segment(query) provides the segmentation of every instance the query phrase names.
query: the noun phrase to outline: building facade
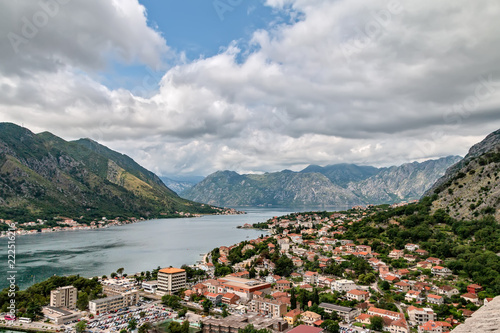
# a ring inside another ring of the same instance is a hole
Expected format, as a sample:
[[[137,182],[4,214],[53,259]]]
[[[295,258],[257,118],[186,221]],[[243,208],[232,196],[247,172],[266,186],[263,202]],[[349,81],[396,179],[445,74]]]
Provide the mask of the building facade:
[[[158,284],[157,293],[161,295],[169,295],[173,294],[177,292],[181,289],[186,287],[186,272],[184,269],[174,268],[165,268],[158,271]]]
[[[51,291],[50,300],[50,306],[52,307],[61,308],[74,309],[76,308],[76,304],[78,292],[77,288],[73,286],[64,286],[66,287],[61,287]]]
[[[275,318],[278,317],[282,317],[287,311],[287,304],[283,303],[276,300],[267,299],[262,297],[254,297],[250,304],[249,309],[252,312],[256,312],[263,315],[270,315]]]
[[[120,295],[115,295],[99,299],[89,301],[89,311],[93,314],[100,314],[121,309],[139,303],[139,291],[135,290],[127,291]]]

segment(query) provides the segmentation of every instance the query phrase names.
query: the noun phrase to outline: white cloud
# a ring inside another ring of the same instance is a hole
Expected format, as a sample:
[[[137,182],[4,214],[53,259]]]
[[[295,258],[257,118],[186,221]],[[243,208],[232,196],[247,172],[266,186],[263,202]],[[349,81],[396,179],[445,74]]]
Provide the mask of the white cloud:
[[[309,163],[322,164],[345,162],[380,165],[388,165],[452,154],[464,154],[471,145],[499,127],[500,121],[500,41],[498,16],[500,4],[465,1],[386,1],[268,0],[267,4],[279,10],[300,12],[303,19],[291,25],[279,25],[255,32],[251,41],[254,50],[242,61],[237,60],[243,55],[235,42],[224,51],[215,56],[177,65],[166,72],[155,95],[149,98],[138,97],[125,90],[110,90],[93,79],[92,71],[104,66],[110,58],[156,66],[169,51],[164,38],[156,31],[147,26],[144,8],[135,1],[105,2],[72,0],[25,47],[30,49],[16,61],[8,57],[9,45],[0,44],[0,102],[3,120],[22,123],[35,130],[50,130],[66,138],[93,137],[115,149],[128,153],[149,168],[161,174],[189,173],[204,174],[220,169],[231,169],[250,172],[300,168]],[[19,27],[19,20],[0,20],[0,31],[4,33]],[[34,11],[33,5],[14,14],[14,8],[1,12],[18,18]],[[71,6],[79,11],[63,11]]]

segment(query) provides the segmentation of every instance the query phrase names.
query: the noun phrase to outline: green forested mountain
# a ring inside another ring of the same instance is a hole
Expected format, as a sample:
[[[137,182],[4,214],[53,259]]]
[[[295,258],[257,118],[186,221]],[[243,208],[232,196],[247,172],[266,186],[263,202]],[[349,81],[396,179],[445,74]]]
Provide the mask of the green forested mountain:
[[[83,139],[71,142],[66,141],[48,132],[37,134],[11,123],[0,123],[0,218],[14,218],[20,221],[38,218],[50,218],[58,215],[86,220],[103,217],[133,217],[174,216],[176,211],[196,213],[210,213],[214,210],[208,206],[188,201],[179,197],[165,185],[156,175],[140,166],[128,156],[121,154],[88,139]]]

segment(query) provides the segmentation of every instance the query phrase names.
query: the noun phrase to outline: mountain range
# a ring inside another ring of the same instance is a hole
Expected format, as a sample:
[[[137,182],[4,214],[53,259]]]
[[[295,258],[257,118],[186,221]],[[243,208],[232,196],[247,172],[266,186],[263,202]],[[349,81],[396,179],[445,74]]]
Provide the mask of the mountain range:
[[[439,159],[426,161],[421,163],[415,162],[387,168],[380,168],[350,164],[339,164],[323,167],[315,165],[311,165],[299,172],[287,170],[271,173],[241,175],[233,171],[219,171],[212,174],[196,185],[181,192],[180,196],[193,200],[210,204],[236,207],[241,206],[279,206],[283,207],[306,206],[345,207],[360,204],[376,204],[391,203],[419,199],[427,188],[432,186],[436,180],[444,174],[447,168],[461,160],[460,156],[450,156]]]
[[[0,218],[14,218],[19,221],[50,218],[57,216],[86,219],[94,219],[104,217],[160,217],[177,216],[177,212],[202,213],[213,213],[214,209],[209,206],[189,201],[180,197],[166,186],[155,174],[145,169],[129,157],[114,151],[89,139],[82,139],[68,142],[48,132],[36,134],[27,129],[11,123],[0,123]]]

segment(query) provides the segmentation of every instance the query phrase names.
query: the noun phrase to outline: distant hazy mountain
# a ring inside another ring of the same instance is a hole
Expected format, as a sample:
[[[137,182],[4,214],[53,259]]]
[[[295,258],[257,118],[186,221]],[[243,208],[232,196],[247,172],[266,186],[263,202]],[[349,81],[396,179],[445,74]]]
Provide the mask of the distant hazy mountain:
[[[126,216],[145,217],[174,215],[176,211],[198,213],[203,212],[208,213],[212,212],[212,208],[182,198],[165,186],[155,174],[145,169],[130,158],[88,139],[84,139],[68,142],[48,132],[37,134],[19,126],[9,123],[0,123],[0,218],[14,218],[18,220],[40,218],[51,218],[58,215],[74,218],[84,217],[91,218]]]
[[[340,206],[352,205],[359,203],[359,199],[349,191],[333,183],[326,177],[319,173],[299,173],[286,170],[274,173],[241,175],[232,171],[220,171],[210,175],[194,187],[182,193],[184,197],[211,204],[216,202],[228,206]]]
[[[190,177],[182,177],[181,179],[177,178],[175,179],[167,177],[160,177],[160,178],[166,186],[172,190],[177,193],[180,193],[189,189],[204,179],[204,177],[200,176],[194,176]]]
[[[241,175],[232,171],[220,171],[211,175],[193,187],[181,193],[183,197],[196,201],[219,205],[231,206],[350,206],[358,204],[379,203],[391,203],[409,200],[418,199],[438,178],[442,176],[447,168],[458,161],[461,157],[451,156],[436,160],[432,160],[421,163],[416,162],[394,167],[380,169],[368,166],[359,166],[351,164],[341,164],[324,167],[312,165],[299,172],[294,172],[287,170],[259,175]]]
[[[500,222],[500,129],[489,135],[482,141],[471,148],[465,158],[452,166],[446,171],[445,175],[436,182],[425,194],[430,196],[437,193],[438,198],[433,203],[434,210],[440,209],[445,209],[451,217],[458,219],[474,219],[488,215],[494,215],[496,220]]]

